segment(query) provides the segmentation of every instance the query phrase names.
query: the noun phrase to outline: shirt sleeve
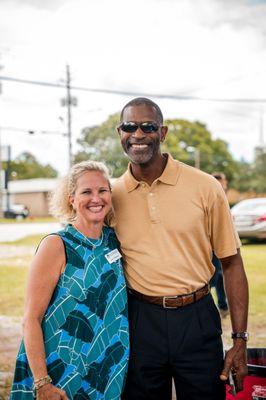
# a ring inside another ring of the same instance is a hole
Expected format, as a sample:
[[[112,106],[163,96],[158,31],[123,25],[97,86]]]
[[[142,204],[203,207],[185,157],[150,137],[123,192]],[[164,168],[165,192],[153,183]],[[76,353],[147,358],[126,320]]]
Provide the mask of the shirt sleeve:
[[[217,187],[217,195],[215,200],[211,208],[210,213],[209,227],[210,231],[211,242],[213,250],[218,258],[223,258],[231,256],[237,254],[237,249],[241,247],[241,243],[237,232],[234,225],[228,201],[222,187]]]

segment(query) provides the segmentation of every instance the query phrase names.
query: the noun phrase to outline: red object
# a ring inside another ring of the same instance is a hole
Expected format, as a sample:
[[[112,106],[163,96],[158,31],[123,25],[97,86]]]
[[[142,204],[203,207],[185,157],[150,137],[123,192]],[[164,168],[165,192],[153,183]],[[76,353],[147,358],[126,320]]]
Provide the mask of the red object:
[[[244,378],[244,390],[240,392],[235,396],[229,393],[230,389],[230,385],[226,385],[226,400],[252,400],[252,392],[254,391],[253,386],[255,385],[266,386],[266,378],[260,377],[250,376],[248,376]]]
[[[248,375],[244,379],[244,385],[243,391],[240,392],[235,396],[228,392],[231,390],[230,385],[226,385],[226,400],[252,400],[252,394],[254,390],[253,386],[259,386],[266,387],[266,348],[250,348],[247,349],[248,361]]]
[[[265,222],[266,220],[266,214],[262,216],[257,218],[254,222],[254,223]]]

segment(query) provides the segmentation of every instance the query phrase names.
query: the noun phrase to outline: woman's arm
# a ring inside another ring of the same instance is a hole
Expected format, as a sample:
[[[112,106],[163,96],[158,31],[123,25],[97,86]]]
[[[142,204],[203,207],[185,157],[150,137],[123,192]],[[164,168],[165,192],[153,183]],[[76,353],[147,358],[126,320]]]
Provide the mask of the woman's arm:
[[[25,312],[23,322],[23,328],[24,340],[28,361],[35,381],[46,376],[47,372],[43,334],[41,324],[44,315],[46,311],[55,288],[66,263],[64,246],[60,237],[56,235],[51,235],[44,239],[41,243],[31,263],[26,293]],[[61,399],[67,399],[66,395],[59,389],[50,384],[47,384],[38,390],[38,398],[43,399],[55,398],[48,394],[44,395],[44,392],[51,391],[59,391],[56,398]]]

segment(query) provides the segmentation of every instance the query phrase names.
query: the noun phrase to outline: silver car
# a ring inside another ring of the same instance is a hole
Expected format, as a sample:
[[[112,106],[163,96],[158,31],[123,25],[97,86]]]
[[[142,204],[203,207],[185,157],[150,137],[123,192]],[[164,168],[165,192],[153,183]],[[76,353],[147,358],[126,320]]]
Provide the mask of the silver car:
[[[266,239],[266,198],[254,198],[241,201],[234,206],[231,210],[236,228],[237,231],[240,237],[245,238],[251,238]]]

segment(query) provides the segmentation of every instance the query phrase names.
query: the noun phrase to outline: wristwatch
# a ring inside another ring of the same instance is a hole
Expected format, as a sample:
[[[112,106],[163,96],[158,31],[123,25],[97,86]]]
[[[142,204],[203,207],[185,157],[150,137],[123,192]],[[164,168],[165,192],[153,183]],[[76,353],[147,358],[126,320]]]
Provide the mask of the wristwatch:
[[[243,332],[232,332],[231,337],[233,339],[237,339],[239,338],[245,341],[248,341],[249,337],[249,333],[245,331]]]

